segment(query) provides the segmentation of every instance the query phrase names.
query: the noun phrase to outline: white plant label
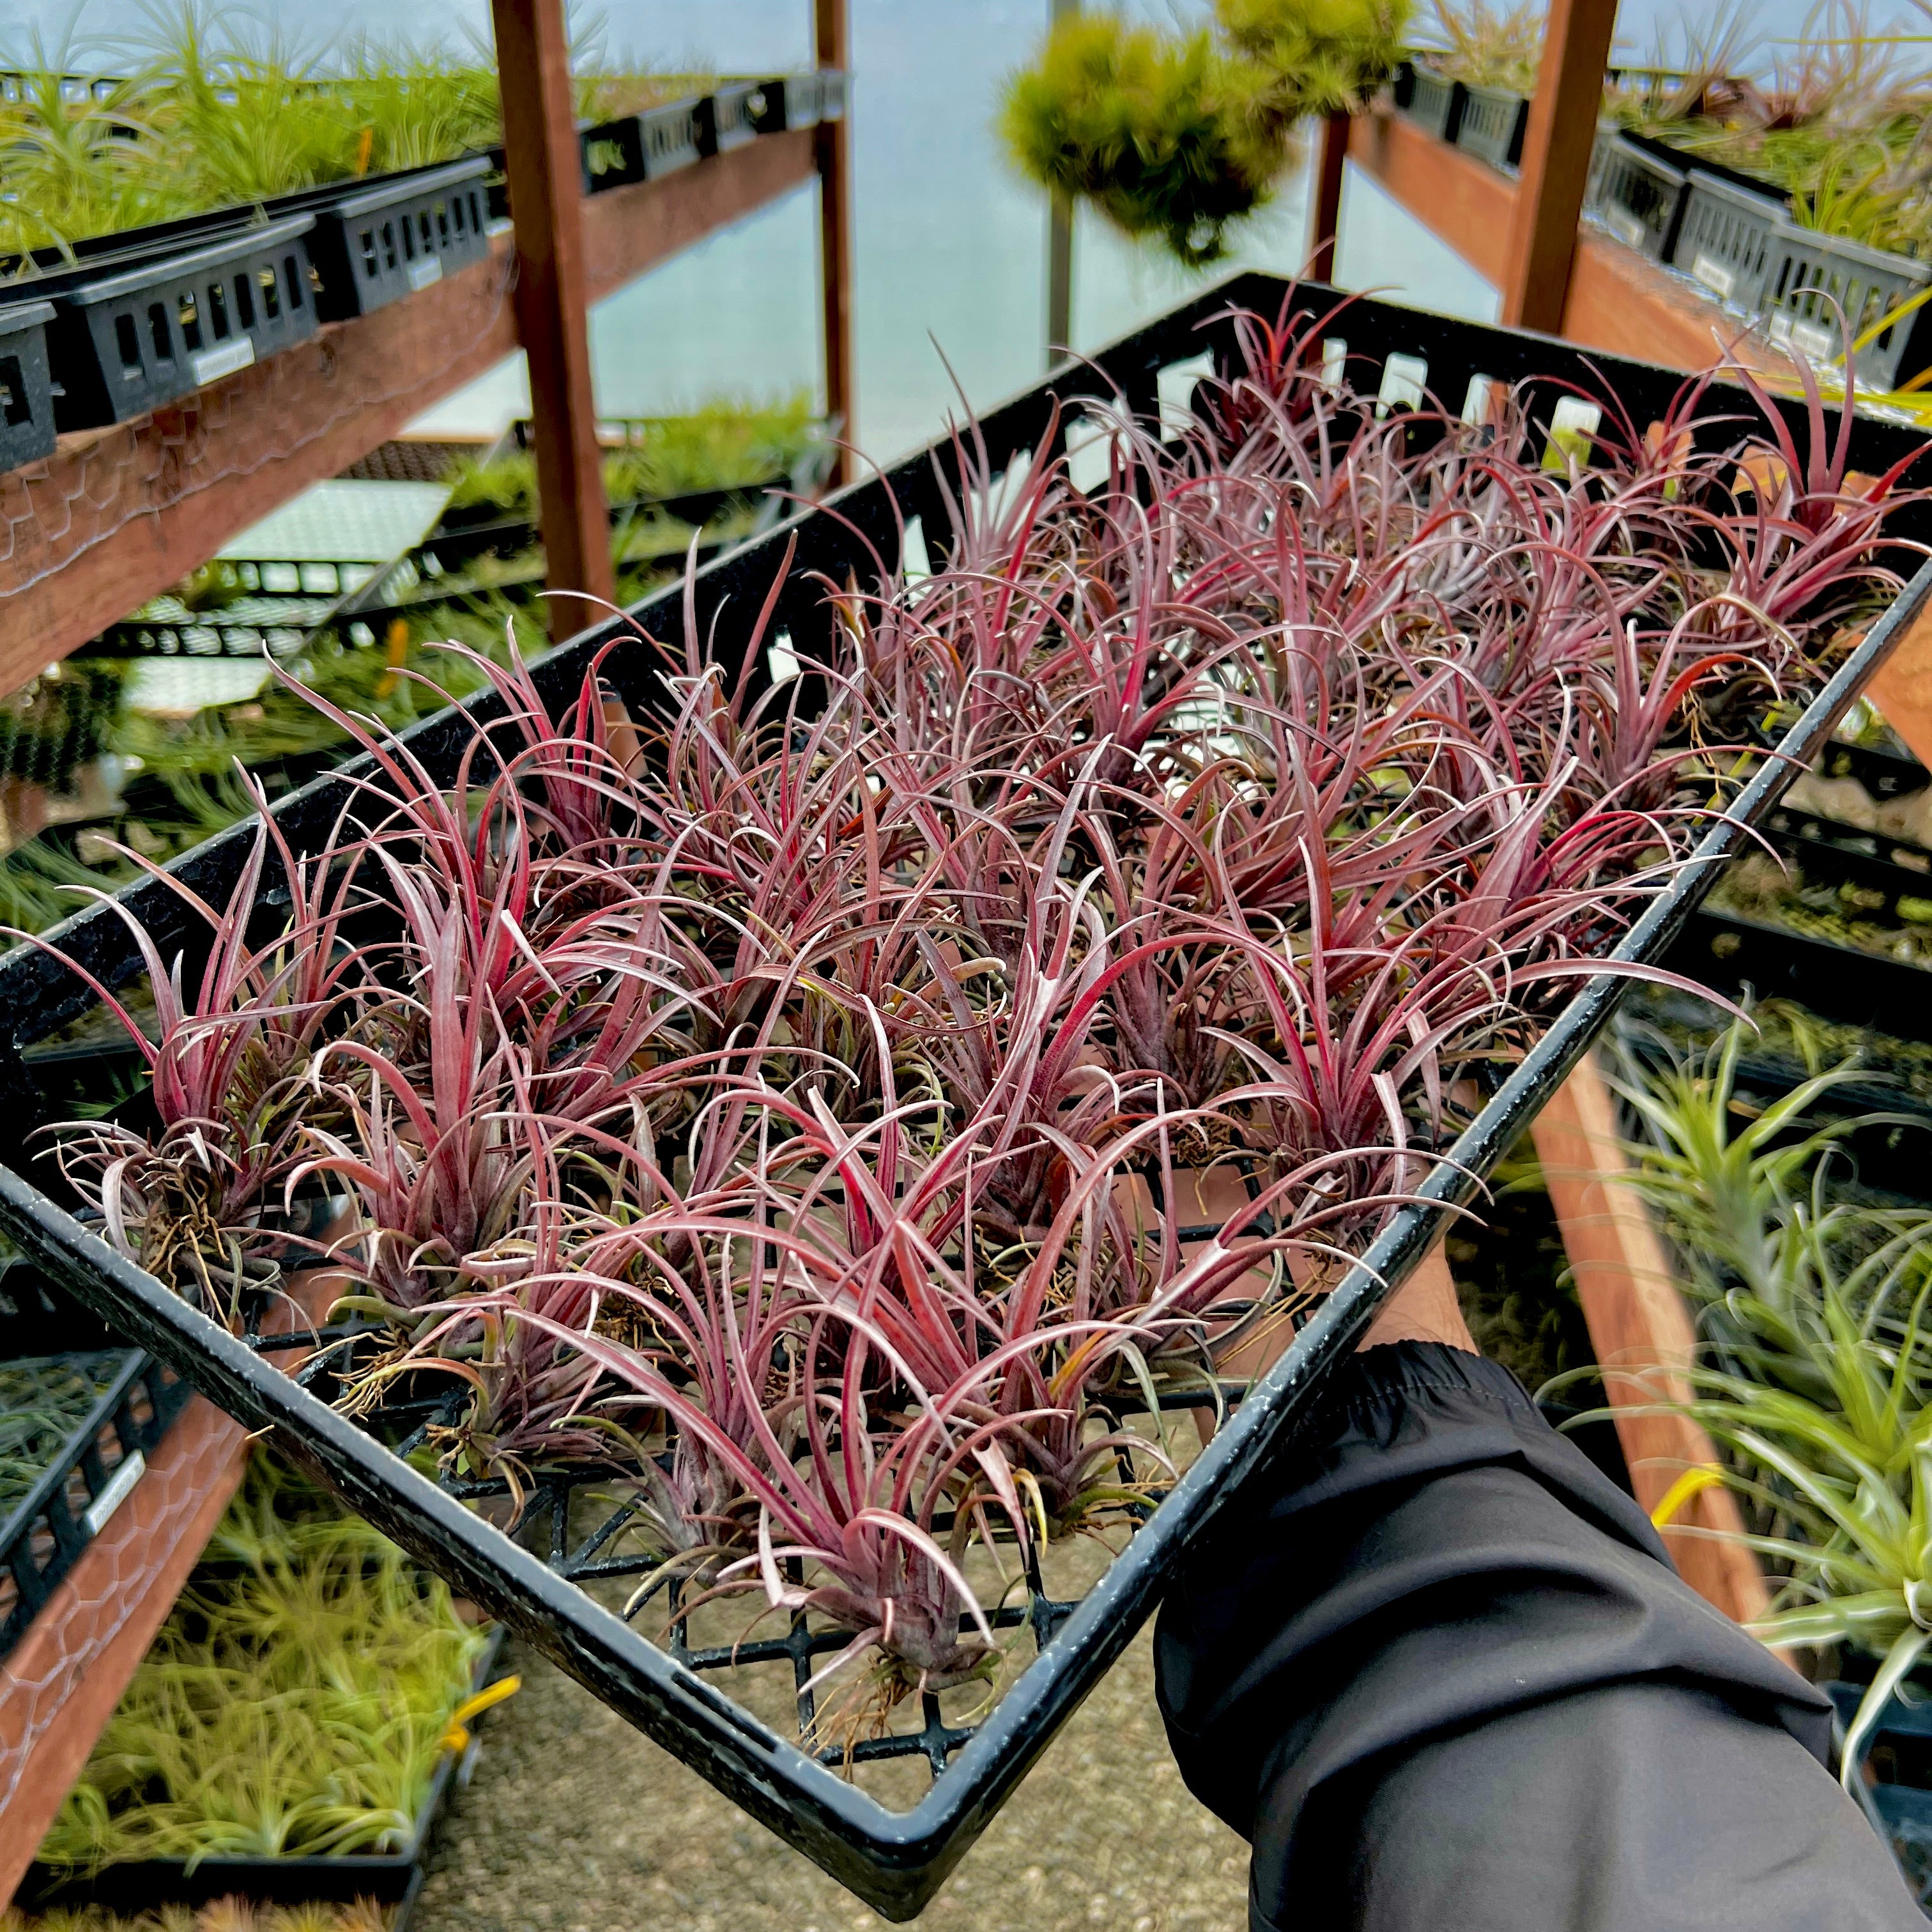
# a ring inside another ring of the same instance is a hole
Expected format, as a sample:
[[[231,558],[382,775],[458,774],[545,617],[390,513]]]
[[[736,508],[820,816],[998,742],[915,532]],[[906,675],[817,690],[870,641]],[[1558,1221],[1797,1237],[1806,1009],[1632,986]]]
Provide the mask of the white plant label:
[[[442,265],[440,256],[429,255],[411,265],[407,272],[408,282],[411,290],[418,291],[441,280],[442,274]]]
[[[98,1535],[145,1472],[145,1459],[139,1450],[130,1452],[118,1464],[101,1491],[82,1516],[82,1525],[90,1538]]]
[[[243,337],[232,343],[199,353],[193,359],[191,365],[197,386],[202,386],[250,366],[256,360],[254,344],[251,338]]]

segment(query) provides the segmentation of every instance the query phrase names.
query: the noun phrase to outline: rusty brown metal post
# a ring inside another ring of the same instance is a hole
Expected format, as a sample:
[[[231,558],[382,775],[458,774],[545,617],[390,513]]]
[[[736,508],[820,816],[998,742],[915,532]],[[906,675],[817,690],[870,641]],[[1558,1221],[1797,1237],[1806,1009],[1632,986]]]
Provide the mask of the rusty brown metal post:
[[[821,122],[817,130],[817,152],[820,184],[821,282],[826,402],[829,412],[842,421],[840,433],[847,442],[856,441],[851,305],[850,128],[854,90],[848,81],[844,116],[836,122]],[[813,0],[815,53],[818,67],[850,73],[848,0]],[[836,486],[850,481],[850,458],[840,450],[831,479]]]
[[[1307,234],[1306,274],[1315,280],[1333,282],[1345,164],[1347,158],[1352,117],[1346,112],[1328,116],[1321,124],[1311,170]]]
[[[1502,319],[1504,323],[1560,334],[1562,331],[1580,220],[1616,14],[1616,0],[1551,0],[1535,94],[1529,109],[1502,294]]]
[[[610,534],[598,441],[588,334],[580,168],[564,0],[493,0],[508,183],[515,229],[517,326],[528,364],[542,523],[550,590],[610,600],[615,596]],[[596,615],[578,596],[550,598],[548,629],[558,639],[581,628]]]

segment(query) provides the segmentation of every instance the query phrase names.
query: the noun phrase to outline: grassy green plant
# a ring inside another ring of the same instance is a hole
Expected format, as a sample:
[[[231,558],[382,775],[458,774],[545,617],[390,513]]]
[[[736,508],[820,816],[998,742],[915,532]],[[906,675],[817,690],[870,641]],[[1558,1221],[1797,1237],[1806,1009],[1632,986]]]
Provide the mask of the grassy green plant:
[[[369,174],[445,160],[499,143],[501,136],[496,72],[487,47],[466,58],[370,36],[304,47],[281,27],[218,0],[148,0],[137,30],[92,44],[80,38],[80,9],[57,43],[35,32],[0,50],[0,62],[27,74],[26,98],[0,117],[8,191],[0,200],[0,251],[65,246],[95,236]],[[634,110],[686,82],[608,70],[592,39],[579,35],[576,46],[579,113],[601,118],[622,104]],[[62,75],[118,76],[102,98],[66,99]]]
[[[197,1863],[208,1857],[310,1856],[394,1850],[409,1843],[458,1710],[468,1697],[484,1635],[458,1616],[445,1585],[424,1577],[394,1546],[358,1520],[344,1516],[302,1480],[257,1456],[196,1576],[140,1667],[40,1849],[44,1862],[82,1870],[142,1858]]]
[[[1416,51],[1432,70],[1467,86],[1498,89],[1527,96],[1534,88],[1542,44],[1545,10],[1540,0],[1526,0],[1515,7],[1490,4],[1490,0],[1433,0],[1430,17],[1416,37]]]
[[[753,488],[799,472],[823,446],[809,396],[801,392],[782,400],[760,402],[716,399],[687,415],[636,419],[624,447],[607,454],[604,463],[605,495],[614,504],[724,489]],[[488,461],[464,460],[452,472],[450,507],[458,511],[488,508],[533,520],[538,511],[535,458],[529,451],[516,451]]]

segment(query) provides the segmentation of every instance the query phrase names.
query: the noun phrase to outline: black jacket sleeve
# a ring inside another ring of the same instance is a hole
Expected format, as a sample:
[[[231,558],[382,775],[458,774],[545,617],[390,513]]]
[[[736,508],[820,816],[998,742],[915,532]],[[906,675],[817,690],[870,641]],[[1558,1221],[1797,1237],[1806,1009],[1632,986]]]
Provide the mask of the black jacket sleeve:
[[[1253,1845],[1250,1907],[1252,1932],[1924,1932],[1889,1854],[1826,1768],[1829,1711],[1824,1696],[1679,1581],[1645,1514],[1543,1419],[1516,1380],[1498,1365],[1439,1345],[1406,1343],[1364,1352],[1345,1371],[1289,1486],[1246,1499],[1214,1528],[1164,1605],[1156,1636],[1159,1694],[1172,1748],[1190,1789]]]

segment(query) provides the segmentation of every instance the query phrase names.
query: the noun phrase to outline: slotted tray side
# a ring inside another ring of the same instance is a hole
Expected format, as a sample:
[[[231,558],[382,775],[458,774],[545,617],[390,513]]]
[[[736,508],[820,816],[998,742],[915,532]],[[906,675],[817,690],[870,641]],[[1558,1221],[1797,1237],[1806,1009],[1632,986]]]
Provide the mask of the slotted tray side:
[[[362,1514],[889,1917],[915,1914],[1134,1634],[1194,1538],[1247,1482],[1286,1453],[1310,1402],[1432,1238],[1445,1204],[1466,1202],[1604,1023],[1626,982],[1605,974],[1586,982],[1383,1234],[1096,1583],[1070,1609],[1042,1598],[1042,1650],[962,1742],[928,1711],[914,1748],[938,1773],[911,1809],[894,1812],[721,1691],[704,1645],[654,1645],[566,1573],[601,1560],[595,1531],[574,1532],[567,1508],[530,1518],[515,1540],[105,1246],[22,1175],[23,1134],[46,1114],[18,1052],[88,1008],[93,997],[41,953],[20,951],[0,962],[0,989],[14,1034],[0,1045],[0,1112],[10,1166],[0,1173],[0,1220],[60,1281],[326,1482]],[[694,595],[699,629],[742,638],[794,536],[799,548],[772,620],[801,658],[824,653],[832,619],[806,572],[838,582],[897,560],[902,517],[936,540],[943,529],[943,491],[959,481],[951,447],[942,442],[701,572]],[[1639,428],[1663,412],[1684,380],[1673,373],[1577,352],[1536,337],[1358,300],[1331,322],[1364,392],[1390,354],[1424,360],[1429,388],[1454,410],[1475,380],[1538,379],[1532,406],[1544,419],[1565,384],[1610,385]],[[1276,278],[1244,274],[987,415],[978,430],[996,470],[1068,428],[1054,409],[1118,392],[1142,414],[1190,379],[1204,350],[1225,368],[1234,352],[1230,304],[1276,314],[1287,290]],[[1718,867],[1826,734],[1932,588],[1931,570],[1912,583],[1826,686],[1666,893],[1653,902],[1617,952],[1624,960],[1657,957],[1681,928]],[[604,674],[633,709],[662,696],[653,660],[614,620],[548,653],[535,674],[551,702],[572,696],[593,656],[614,644]],[[110,985],[132,976],[140,962],[118,919],[95,910],[68,922],[54,936]],[[298,850],[320,842],[345,796],[344,780],[332,776],[283,801],[275,814]],[[175,869],[205,896],[225,898],[247,849],[244,826],[184,856]],[[148,882],[124,899],[170,951],[193,941],[170,896]],[[445,713],[406,734],[431,770],[447,772],[470,728]],[[1861,424],[1852,460],[1880,470],[1909,446],[1901,431]],[[772,1638],[764,1660],[798,1683],[816,1636],[796,1629]],[[675,639],[682,622],[676,591],[638,607],[645,626]],[[1318,315],[1341,297],[1311,286],[1300,298]]]

